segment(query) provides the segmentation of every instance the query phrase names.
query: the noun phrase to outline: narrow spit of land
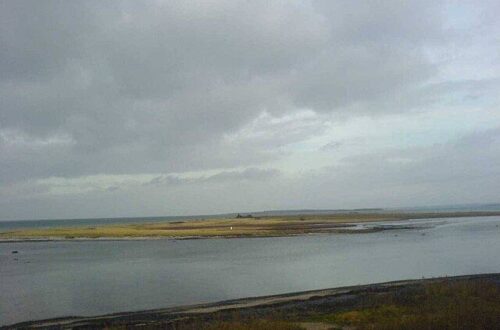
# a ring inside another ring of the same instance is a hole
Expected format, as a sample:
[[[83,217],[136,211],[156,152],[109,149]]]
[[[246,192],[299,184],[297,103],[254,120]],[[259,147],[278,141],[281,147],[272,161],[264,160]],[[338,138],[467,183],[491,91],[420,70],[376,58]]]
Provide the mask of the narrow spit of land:
[[[497,329],[500,321],[500,274],[482,274],[430,279],[410,280],[311,291],[253,298],[246,298],[216,303],[134,312],[128,312],[92,317],[72,317],[26,322],[4,327],[4,329],[24,328],[51,329],[194,329],[317,329]]]
[[[362,213],[352,212],[350,213],[319,215],[306,215],[228,218],[214,219],[202,219],[172,222],[162,222],[119,225],[115,224],[90,227],[65,227],[13,230],[0,233],[0,241],[39,240],[101,239],[145,239],[166,238],[185,239],[208,238],[272,237],[281,237],[307,234],[328,233],[363,233],[394,229],[410,229],[414,227],[401,225],[396,227],[384,226],[369,226],[359,227],[358,225],[373,222],[419,219],[471,217],[490,216],[500,216],[500,212],[450,212],[428,213]]]

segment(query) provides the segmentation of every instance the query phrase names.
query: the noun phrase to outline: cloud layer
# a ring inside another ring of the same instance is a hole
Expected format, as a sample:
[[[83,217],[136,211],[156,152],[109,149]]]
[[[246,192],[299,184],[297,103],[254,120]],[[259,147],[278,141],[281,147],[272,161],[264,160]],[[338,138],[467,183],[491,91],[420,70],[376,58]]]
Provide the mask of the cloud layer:
[[[4,1],[0,3],[0,209],[0,219],[19,218],[184,214],[275,208],[392,206],[406,204],[494,201],[499,191],[493,185],[476,196],[461,191],[468,185],[498,175],[498,147],[500,67],[498,35],[500,27],[492,13],[500,10],[494,2],[453,3],[430,1],[399,2],[305,1],[158,1],[143,3],[132,1]],[[440,194],[429,200],[427,189]],[[390,195],[388,188],[397,186],[398,194]]]

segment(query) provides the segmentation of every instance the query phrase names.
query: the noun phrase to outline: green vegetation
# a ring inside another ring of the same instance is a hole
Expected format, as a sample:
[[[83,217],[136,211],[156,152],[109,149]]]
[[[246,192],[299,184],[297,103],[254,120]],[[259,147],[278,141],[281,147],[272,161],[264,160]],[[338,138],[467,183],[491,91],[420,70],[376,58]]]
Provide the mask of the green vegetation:
[[[228,322],[220,321],[209,325],[205,327],[203,326],[199,329],[216,330],[252,330],[256,329],[267,330],[301,330],[305,328],[291,322],[275,320],[252,320],[247,322],[241,321]]]
[[[303,330],[304,328],[299,325],[286,321],[266,319],[253,319],[249,320],[241,321],[236,320],[230,321],[215,321],[208,323],[206,323],[200,320],[198,321],[186,324],[180,324],[176,326],[166,327],[167,329],[190,330],[197,330],[201,329],[206,330],[276,330]],[[124,330],[131,328],[127,326],[104,326],[103,328],[107,330]],[[146,330],[151,330],[161,328],[157,325],[143,325],[139,328]]]
[[[408,295],[395,295],[376,298],[365,307],[343,312],[328,314],[316,317],[313,319],[333,324],[353,327],[357,329],[382,329],[386,330],[395,329],[492,329],[500,329],[500,287],[496,284],[485,282],[470,283],[464,282],[460,283],[449,283],[429,284],[418,290]]]
[[[310,233],[330,233],[335,232],[340,233],[351,232],[344,227],[349,224],[367,222],[414,219],[421,218],[456,217],[473,216],[500,215],[500,212],[427,213],[364,213],[353,212],[341,214],[263,217],[259,218],[247,216],[238,218],[230,218],[203,220],[195,220],[175,222],[163,222],[142,224],[112,225],[103,225],[95,227],[61,227],[41,229],[27,229],[4,232],[0,232],[0,239],[62,239],[85,238],[158,238],[164,237],[179,238],[239,237],[255,237],[300,235]],[[375,230],[369,229],[364,232],[369,232]]]
[[[184,329],[190,329],[194,327],[206,329],[240,329],[244,330],[257,329],[345,329],[368,330],[397,330],[401,329],[416,330],[427,329],[434,330],[459,330],[500,329],[500,286],[496,283],[484,281],[469,281],[453,282],[446,282],[421,285],[410,290],[405,289],[388,294],[369,294],[355,306],[340,311],[316,310],[291,312],[285,315],[281,314],[271,314],[259,319],[253,316],[245,320],[236,311],[229,320],[222,321],[218,320],[205,324],[201,323],[187,324],[179,328]]]

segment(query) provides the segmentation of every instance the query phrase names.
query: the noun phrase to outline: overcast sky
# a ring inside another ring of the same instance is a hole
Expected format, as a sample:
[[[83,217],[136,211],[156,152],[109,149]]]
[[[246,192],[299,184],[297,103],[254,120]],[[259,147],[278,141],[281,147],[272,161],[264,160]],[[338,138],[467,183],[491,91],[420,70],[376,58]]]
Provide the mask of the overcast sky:
[[[496,1],[254,1],[44,1],[0,0],[0,219],[73,218],[98,217],[182,215],[278,209],[386,207],[500,202],[500,3]]]

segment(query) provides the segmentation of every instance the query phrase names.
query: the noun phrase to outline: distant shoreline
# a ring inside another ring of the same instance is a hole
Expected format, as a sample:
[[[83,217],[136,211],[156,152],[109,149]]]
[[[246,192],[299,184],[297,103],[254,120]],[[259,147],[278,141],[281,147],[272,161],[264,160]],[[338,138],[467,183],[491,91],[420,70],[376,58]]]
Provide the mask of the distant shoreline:
[[[63,317],[43,320],[23,322],[0,327],[0,329],[33,328],[70,328],[74,327],[91,328],[101,328],[113,326],[119,327],[124,326],[130,327],[151,326],[163,327],[189,323],[194,319],[205,322],[220,318],[235,312],[248,317],[256,316],[260,318],[264,314],[277,311],[316,310],[320,304],[327,305],[331,308],[344,308],[371,296],[390,293],[396,294],[404,290],[408,291],[424,284],[443,283],[489,281],[500,284],[500,273],[487,274],[462,275],[449,277],[440,277],[425,279],[412,279],[370,284],[316,290],[230,300],[212,303],[192,305],[141,311],[125,312],[86,317],[80,316]]]
[[[117,224],[97,226],[67,227],[41,228],[13,230],[0,232],[0,243],[64,241],[125,241],[170,239],[175,240],[255,238],[268,237],[287,237],[317,234],[354,234],[369,233],[399,229],[426,229],[425,225],[405,224],[390,225],[376,224],[382,222],[428,219],[500,216],[500,211],[492,212],[483,212],[384,213],[359,213],[355,212],[324,215],[307,215],[256,217],[249,215],[232,218],[187,220],[183,221],[136,224]]]

